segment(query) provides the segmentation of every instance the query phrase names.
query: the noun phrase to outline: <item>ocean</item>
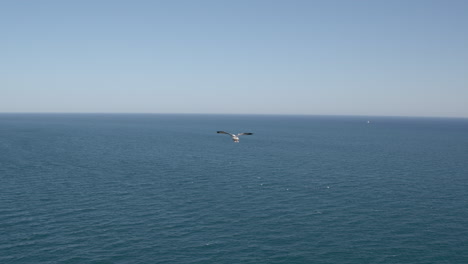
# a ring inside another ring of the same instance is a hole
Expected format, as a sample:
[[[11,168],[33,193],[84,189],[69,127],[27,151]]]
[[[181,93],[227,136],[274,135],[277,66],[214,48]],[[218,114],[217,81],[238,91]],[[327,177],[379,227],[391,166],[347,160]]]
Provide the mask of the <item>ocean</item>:
[[[301,263],[412,263],[468,263],[468,119],[325,116],[218,115],[137,114],[0,114],[0,264],[45,263]],[[240,137],[240,143],[234,143],[228,135],[216,134],[218,130],[255,133]]]

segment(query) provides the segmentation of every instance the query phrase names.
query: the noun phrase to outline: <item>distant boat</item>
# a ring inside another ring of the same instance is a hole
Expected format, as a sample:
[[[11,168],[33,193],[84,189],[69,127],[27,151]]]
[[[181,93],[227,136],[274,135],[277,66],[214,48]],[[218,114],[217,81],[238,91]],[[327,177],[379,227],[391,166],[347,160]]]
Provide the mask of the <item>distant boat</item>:
[[[372,122],[368,120],[367,123],[368,124],[370,124]]]
[[[240,142],[239,141],[239,136],[244,135],[251,135],[254,133],[242,133],[234,134],[223,131],[217,131],[217,133],[222,134],[227,134],[231,136],[232,140],[236,143]]]

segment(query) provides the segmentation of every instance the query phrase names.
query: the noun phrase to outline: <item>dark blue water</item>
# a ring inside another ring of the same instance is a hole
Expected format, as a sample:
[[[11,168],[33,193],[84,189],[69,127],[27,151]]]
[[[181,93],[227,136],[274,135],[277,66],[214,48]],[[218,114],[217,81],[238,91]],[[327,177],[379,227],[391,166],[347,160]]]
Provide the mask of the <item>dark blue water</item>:
[[[258,116],[212,115],[124,115],[0,114],[0,263],[369,263],[468,263],[468,119],[391,118],[368,117]],[[239,144],[233,143],[228,135],[215,134],[217,130],[236,132],[255,132],[253,136],[242,136]]]

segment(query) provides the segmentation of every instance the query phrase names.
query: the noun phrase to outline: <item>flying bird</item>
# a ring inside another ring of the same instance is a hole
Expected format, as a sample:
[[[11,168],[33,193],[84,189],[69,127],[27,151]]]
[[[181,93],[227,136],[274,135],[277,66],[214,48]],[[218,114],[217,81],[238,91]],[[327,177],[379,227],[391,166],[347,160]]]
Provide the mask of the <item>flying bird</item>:
[[[239,136],[242,135],[251,135],[254,133],[243,133],[233,134],[223,131],[217,131],[217,133],[222,134],[227,134],[231,136],[232,140],[236,143],[240,142],[239,141]]]

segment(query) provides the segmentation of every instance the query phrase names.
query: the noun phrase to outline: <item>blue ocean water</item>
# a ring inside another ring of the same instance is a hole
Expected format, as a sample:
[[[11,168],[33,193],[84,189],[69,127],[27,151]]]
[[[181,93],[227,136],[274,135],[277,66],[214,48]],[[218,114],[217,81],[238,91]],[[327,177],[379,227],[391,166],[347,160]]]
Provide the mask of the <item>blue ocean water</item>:
[[[361,263],[468,263],[468,119],[451,119],[368,117],[217,115],[57,114],[0,114],[0,263]],[[217,130],[236,132],[254,132],[253,136],[241,136],[240,143],[233,143],[228,135],[215,134]]]

